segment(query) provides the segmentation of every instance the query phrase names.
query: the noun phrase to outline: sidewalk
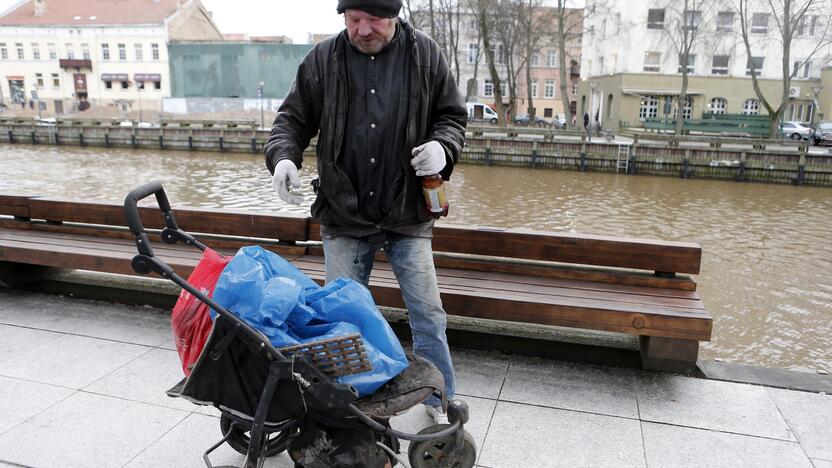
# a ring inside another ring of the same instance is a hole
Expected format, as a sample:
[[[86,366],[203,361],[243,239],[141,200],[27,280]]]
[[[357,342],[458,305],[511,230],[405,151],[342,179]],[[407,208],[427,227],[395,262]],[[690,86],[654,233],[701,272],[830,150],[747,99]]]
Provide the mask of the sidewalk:
[[[832,468],[832,396],[620,369],[589,366],[458,349],[453,352],[458,375],[458,394],[469,404],[472,419],[466,427],[478,443],[478,467],[667,466],[771,466]],[[216,411],[164,396],[164,391],[182,378],[178,358],[171,341],[168,317],[161,310],[0,289],[0,467],[203,467],[201,453],[221,437]],[[420,407],[392,421],[395,428],[414,431],[429,424]],[[242,457],[225,445],[212,454],[213,464],[240,464]],[[288,455],[282,454],[268,461],[266,467],[292,467]]]

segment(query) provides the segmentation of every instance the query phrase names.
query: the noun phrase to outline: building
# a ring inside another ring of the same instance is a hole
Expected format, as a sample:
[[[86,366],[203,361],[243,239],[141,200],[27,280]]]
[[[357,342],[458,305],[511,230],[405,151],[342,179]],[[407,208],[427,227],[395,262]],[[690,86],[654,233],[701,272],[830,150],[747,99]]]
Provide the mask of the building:
[[[560,72],[558,52],[558,33],[553,29],[555,9],[547,7],[537,7],[534,14],[546,21],[546,26],[539,31],[536,52],[528,59],[531,63],[530,80],[527,84],[525,72],[518,73],[516,87],[517,100],[515,114],[527,113],[528,103],[528,87],[531,86],[532,100],[536,115],[549,119],[564,113],[560,84]],[[465,13],[459,22],[459,80],[461,91],[472,102],[495,103],[494,90],[485,55],[480,49],[482,43],[479,39],[479,26],[474,15]],[[581,34],[575,34],[573,39],[567,42],[567,72],[569,100],[573,113],[576,105],[575,96],[579,76],[579,62],[581,54]],[[494,50],[494,55],[501,82],[501,92],[504,104],[508,105],[509,97],[505,79],[508,75],[505,65],[506,56],[503,46],[495,33],[489,43]],[[580,9],[569,9],[565,15],[570,28],[580,30],[583,17]],[[518,46],[515,50],[514,63],[519,66],[525,63]]]
[[[35,97],[46,114],[85,109],[91,105],[113,105],[125,110],[136,108],[161,109],[161,101],[171,93],[168,45],[173,41],[222,40],[222,35],[199,0],[27,0],[17,4],[0,18],[0,100],[6,103],[34,105]]]
[[[289,37],[284,35],[272,36],[264,36],[250,35],[246,33],[226,33],[222,35],[224,41],[235,42],[271,43],[288,44],[292,44],[292,39]]]
[[[699,118],[707,112],[751,115],[764,114],[765,110],[753,89],[751,66],[756,71],[762,92],[771,104],[779,105],[782,95],[782,41],[768,3],[751,1],[749,8],[749,33],[752,55],[749,59],[742,36],[740,20],[733,3],[714,0],[696,2],[697,10],[681,11],[682,3],[665,0],[605,1],[587,1],[581,63],[580,114],[589,113],[604,129],[622,126],[637,126],[647,118],[675,118],[677,108],[681,107],[684,118]],[[830,64],[830,49],[828,45],[812,55],[817,45],[829,40],[827,27],[828,13],[810,11],[798,26],[790,52],[793,64],[790,97],[784,116],[784,120],[807,121],[818,118],[818,104],[822,70]],[[686,103],[680,107],[679,100],[682,84],[682,57],[679,36],[682,27],[696,35],[686,65],[689,78]]]

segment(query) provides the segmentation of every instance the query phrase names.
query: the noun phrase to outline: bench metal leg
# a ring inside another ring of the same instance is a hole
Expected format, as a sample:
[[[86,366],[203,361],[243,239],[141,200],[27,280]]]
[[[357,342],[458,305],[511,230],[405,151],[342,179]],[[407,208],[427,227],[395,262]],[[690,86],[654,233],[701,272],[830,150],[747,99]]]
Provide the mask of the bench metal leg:
[[[657,371],[687,373],[695,370],[698,356],[699,344],[697,340],[678,339],[662,337],[639,336],[642,365],[644,369]]]

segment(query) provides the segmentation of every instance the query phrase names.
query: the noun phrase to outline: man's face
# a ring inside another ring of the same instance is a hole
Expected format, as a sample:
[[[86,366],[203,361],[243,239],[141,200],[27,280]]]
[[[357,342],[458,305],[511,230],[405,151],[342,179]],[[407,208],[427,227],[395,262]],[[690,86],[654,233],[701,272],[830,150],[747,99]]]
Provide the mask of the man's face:
[[[396,22],[396,18],[385,18],[373,16],[361,10],[353,9],[347,9],[345,12],[345,23],[350,43],[363,53],[370,55],[376,54],[391,41],[395,32]]]

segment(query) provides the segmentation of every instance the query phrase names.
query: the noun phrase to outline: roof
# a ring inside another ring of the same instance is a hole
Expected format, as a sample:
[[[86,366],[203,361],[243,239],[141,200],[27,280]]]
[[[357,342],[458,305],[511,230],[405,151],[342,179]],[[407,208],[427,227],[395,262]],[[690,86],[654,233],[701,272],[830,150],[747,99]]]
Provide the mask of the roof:
[[[46,10],[42,16],[35,16],[34,0],[29,0],[22,3],[0,19],[0,26],[26,26],[107,25],[146,24],[161,24],[176,12],[178,0],[45,0]]]

